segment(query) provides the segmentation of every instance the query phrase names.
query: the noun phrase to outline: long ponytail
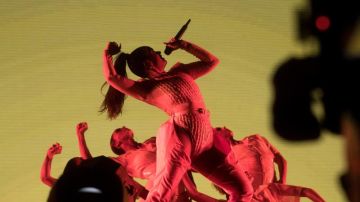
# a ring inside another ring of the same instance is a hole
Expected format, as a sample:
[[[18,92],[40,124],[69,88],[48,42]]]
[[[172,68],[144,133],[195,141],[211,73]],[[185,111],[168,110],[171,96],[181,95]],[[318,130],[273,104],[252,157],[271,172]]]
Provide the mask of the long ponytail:
[[[100,112],[102,113],[106,111],[109,119],[114,119],[118,117],[118,115],[122,113],[122,110],[126,96],[125,94],[119,91],[111,86],[110,85],[107,92],[105,95],[99,111]],[[117,74],[121,76],[126,77],[127,75],[126,70],[126,66],[128,55],[128,54],[121,52],[117,57],[114,63],[114,67]],[[101,88],[101,92],[107,83],[105,81]]]

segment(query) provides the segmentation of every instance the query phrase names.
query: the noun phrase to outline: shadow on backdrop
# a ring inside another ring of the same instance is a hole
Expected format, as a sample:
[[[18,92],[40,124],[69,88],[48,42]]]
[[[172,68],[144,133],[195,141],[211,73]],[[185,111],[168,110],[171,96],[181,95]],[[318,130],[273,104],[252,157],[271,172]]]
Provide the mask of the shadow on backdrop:
[[[317,140],[321,135],[321,130],[327,130],[335,134],[343,134],[347,147],[348,173],[342,177],[342,184],[346,191],[350,201],[360,201],[360,193],[356,193],[360,188],[359,182],[360,170],[360,153],[358,149],[360,145],[360,135],[359,131],[360,115],[359,105],[360,101],[359,95],[360,83],[360,56],[351,56],[346,53],[351,38],[359,20],[360,10],[356,0],[329,1],[323,0],[308,0],[308,8],[300,10],[297,14],[298,22],[298,40],[302,42],[312,39],[317,41],[319,53],[301,58],[288,58],[279,65],[273,76],[274,97],[272,108],[273,115],[272,122],[273,127],[277,134],[284,139],[291,141],[304,141]],[[319,118],[313,110],[314,100],[319,100],[322,106],[323,112]]]

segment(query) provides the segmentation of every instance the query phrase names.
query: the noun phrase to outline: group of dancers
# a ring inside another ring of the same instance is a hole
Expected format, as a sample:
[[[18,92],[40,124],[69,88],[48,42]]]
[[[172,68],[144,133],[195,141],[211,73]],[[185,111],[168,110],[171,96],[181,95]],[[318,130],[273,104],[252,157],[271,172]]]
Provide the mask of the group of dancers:
[[[226,128],[216,128],[211,125],[209,112],[205,104],[199,88],[195,80],[213,70],[219,62],[218,58],[206,50],[188,41],[172,39],[165,45],[174,50],[182,49],[194,56],[199,60],[188,64],[177,63],[165,72],[167,62],[160,53],[147,46],[140,47],[128,54],[122,51],[120,46],[114,42],[109,42],[104,50],[103,61],[103,69],[104,77],[109,87],[101,107],[101,112],[107,112],[108,119],[116,119],[122,112],[125,96],[129,96],[160,109],[168,115],[168,120],[160,126],[156,136],[141,143],[135,142],[133,131],[126,127],[116,129],[111,136],[110,145],[112,150],[117,156],[111,158],[122,167],[117,173],[120,177],[128,195],[128,201],[142,200],[147,201],[221,201],[198,191],[191,172],[196,172],[201,174],[213,183],[218,190],[226,195],[226,201],[237,202],[260,201],[299,201],[301,197],[307,197],[316,202],[321,202],[325,200],[312,189],[303,187],[286,184],[287,164],[282,155],[263,137],[259,135],[252,135],[239,140],[234,139],[232,131]],[[50,175],[51,161],[54,155],[61,152],[61,145],[56,142],[48,151],[41,170],[41,180],[51,187],[58,181]],[[77,130],[81,159],[91,159],[92,155],[87,147],[84,134],[88,127],[86,122],[77,124]],[[126,69],[127,65],[134,75],[140,76],[140,80],[132,80],[126,76]],[[138,178],[147,180],[145,187],[136,182],[133,178]],[[277,164],[279,177],[275,175],[276,170],[273,163]]]

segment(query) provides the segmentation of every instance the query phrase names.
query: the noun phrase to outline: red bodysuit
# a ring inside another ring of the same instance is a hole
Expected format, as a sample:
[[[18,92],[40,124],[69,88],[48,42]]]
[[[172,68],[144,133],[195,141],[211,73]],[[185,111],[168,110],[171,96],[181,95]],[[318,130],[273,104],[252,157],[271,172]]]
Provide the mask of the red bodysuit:
[[[229,201],[251,201],[252,189],[250,182],[244,173],[235,168],[235,160],[230,150],[224,150],[213,145],[213,134],[208,112],[205,107],[202,96],[198,87],[193,78],[189,75],[184,73],[172,74],[169,73],[154,80],[143,81],[150,89],[149,97],[148,103],[156,106],[166,112],[171,118],[160,127],[157,137],[157,170],[153,188],[150,191],[146,201],[169,201],[173,191],[182,178],[185,172],[192,168],[199,172],[212,181],[224,189],[230,196]],[[151,99],[152,97],[157,99]]]

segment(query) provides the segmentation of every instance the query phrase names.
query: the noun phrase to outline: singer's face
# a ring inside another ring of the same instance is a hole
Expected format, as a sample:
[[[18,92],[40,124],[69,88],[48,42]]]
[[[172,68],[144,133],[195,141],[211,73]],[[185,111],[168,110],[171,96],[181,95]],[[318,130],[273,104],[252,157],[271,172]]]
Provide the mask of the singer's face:
[[[151,60],[155,68],[156,67],[161,73],[164,70],[167,63],[167,62],[162,56],[160,51],[156,51],[152,50],[150,56],[151,56]]]

